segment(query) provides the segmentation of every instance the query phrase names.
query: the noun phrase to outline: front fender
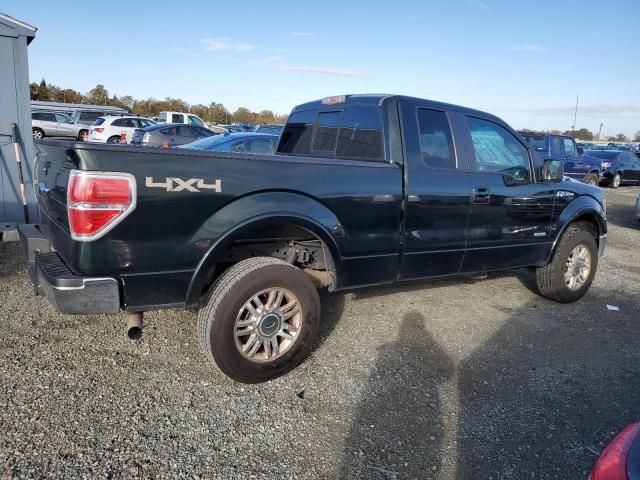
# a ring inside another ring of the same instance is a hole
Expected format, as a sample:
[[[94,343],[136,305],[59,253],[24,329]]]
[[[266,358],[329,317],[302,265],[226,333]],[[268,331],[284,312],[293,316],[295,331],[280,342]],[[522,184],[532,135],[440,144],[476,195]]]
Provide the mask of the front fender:
[[[323,241],[330,253],[334,263],[337,284],[341,270],[341,255],[336,239],[346,236],[343,227],[334,213],[315,199],[293,192],[276,191],[249,195],[238,199],[223,207],[208,219],[194,235],[192,242],[211,242],[210,246],[199,262],[189,285],[186,302],[190,306],[198,303],[202,290],[206,283],[209,272],[214,268],[216,252],[224,248],[243,230],[248,227],[263,227],[288,223],[297,225],[311,232]]]
[[[594,221],[598,228],[597,236],[607,235],[607,225],[605,213],[603,207],[595,198],[588,195],[581,195],[570,202],[562,211],[555,223],[554,228],[558,233],[555,238],[549,258],[552,258],[559,242],[569,225],[577,221],[590,219]]]

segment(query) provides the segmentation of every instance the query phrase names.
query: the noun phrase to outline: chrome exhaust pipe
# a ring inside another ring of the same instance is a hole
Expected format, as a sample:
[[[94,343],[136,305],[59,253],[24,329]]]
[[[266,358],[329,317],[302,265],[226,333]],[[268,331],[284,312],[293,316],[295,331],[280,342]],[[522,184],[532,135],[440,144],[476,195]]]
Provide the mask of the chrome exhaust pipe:
[[[128,320],[127,333],[128,337],[132,340],[137,340],[141,338],[143,331],[143,312],[133,312],[128,314]]]

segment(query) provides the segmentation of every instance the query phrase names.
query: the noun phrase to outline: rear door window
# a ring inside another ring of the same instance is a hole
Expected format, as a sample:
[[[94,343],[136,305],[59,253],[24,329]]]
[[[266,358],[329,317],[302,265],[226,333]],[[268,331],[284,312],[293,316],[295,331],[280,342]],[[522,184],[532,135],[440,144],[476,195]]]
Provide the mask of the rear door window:
[[[54,116],[52,113],[46,112],[37,112],[32,114],[32,118],[35,120],[44,121],[54,121]]]
[[[190,137],[193,136],[191,129],[188,125],[183,125],[185,126],[180,126],[176,127],[177,131],[177,135],[186,137]]]
[[[258,154],[269,155],[273,154],[273,144],[271,140],[267,139],[255,139],[245,142],[247,143],[247,147],[246,151],[251,153]]]
[[[336,154],[337,157],[360,159],[373,159],[378,160],[383,158],[383,148],[382,127],[379,109],[375,107],[355,106],[350,106],[345,108],[342,120]]]
[[[312,146],[312,150],[326,152],[334,152],[336,148],[338,133],[340,127],[341,111],[335,112],[322,112],[318,114],[318,119]]]
[[[282,133],[278,153],[304,155],[310,154],[326,157],[336,157],[348,159],[383,159],[383,144],[381,120],[378,107],[358,106],[348,106],[341,110],[325,111],[308,110],[292,114]]]
[[[80,113],[78,117],[79,118],[78,122],[81,123],[92,124],[98,118],[103,115],[103,112],[97,112],[85,111]]]
[[[456,160],[450,126],[445,112],[426,109],[418,109],[418,117],[420,141],[420,148],[424,164],[429,167],[452,169],[456,169]]]

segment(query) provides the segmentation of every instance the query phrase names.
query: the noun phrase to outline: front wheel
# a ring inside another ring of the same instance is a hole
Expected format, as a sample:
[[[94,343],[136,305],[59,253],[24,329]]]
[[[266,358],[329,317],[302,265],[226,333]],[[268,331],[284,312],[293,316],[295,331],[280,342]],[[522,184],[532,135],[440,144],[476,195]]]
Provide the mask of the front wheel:
[[[119,136],[112,136],[114,137],[110,137],[107,141],[108,144],[120,144],[121,142],[121,137]]]
[[[581,224],[569,227],[560,240],[556,250],[550,262],[546,265],[535,270],[538,289],[543,296],[559,302],[566,303],[577,301],[588,291],[596,272],[598,261],[598,251],[596,242],[593,234]]]
[[[595,173],[589,173],[584,177],[583,182],[589,185],[596,186],[597,186],[599,182],[599,178],[597,174]]]
[[[38,128],[33,128],[32,130],[33,138],[37,140],[44,138],[44,131]]]
[[[198,330],[200,343],[207,356],[229,377],[242,383],[256,383],[268,381],[285,374],[302,362],[317,336],[320,314],[320,304],[318,294],[311,280],[299,269],[284,261],[268,257],[257,257],[241,261],[224,272],[213,287],[206,304],[198,313]]]

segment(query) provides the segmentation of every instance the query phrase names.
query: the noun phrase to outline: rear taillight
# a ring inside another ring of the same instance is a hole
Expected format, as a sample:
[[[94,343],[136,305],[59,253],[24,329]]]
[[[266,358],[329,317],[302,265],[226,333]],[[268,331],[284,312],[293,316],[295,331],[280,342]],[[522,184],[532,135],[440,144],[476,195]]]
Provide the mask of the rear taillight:
[[[136,207],[136,184],[135,179],[131,174],[120,173],[88,172],[73,170],[70,175],[68,184],[67,201],[70,231],[73,239],[80,241],[90,241],[98,239],[114,227],[121,221]]]
[[[104,129],[103,127],[97,127],[93,128],[94,131],[100,133],[101,133],[105,130]]]
[[[591,473],[591,480],[627,480],[627,459],[629,450],[637,436],[640,435],[640,423],[635,423],[626,427],[621,433],[617,435],[605,449],[597,461]]]

